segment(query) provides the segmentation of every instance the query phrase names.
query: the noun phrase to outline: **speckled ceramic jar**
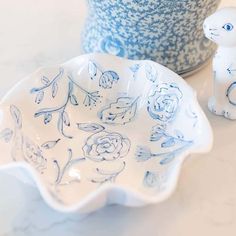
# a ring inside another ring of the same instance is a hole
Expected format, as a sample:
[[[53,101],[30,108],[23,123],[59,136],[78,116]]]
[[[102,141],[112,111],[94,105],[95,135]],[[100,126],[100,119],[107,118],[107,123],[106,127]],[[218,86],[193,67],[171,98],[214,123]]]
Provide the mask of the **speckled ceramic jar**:
[[[82,36],[82,48],[84,52],[103,52],[113,54],[131,59],[150,59],[158,62],[166,66],[180,74],[185,74],[194,71],[203,65],[211,56],[215,49],[214,45],[204,37],[202,26],[204,19],[214,11],[216,10],[220,0],[123,0],[88,0],[89,10],[89,15]]]

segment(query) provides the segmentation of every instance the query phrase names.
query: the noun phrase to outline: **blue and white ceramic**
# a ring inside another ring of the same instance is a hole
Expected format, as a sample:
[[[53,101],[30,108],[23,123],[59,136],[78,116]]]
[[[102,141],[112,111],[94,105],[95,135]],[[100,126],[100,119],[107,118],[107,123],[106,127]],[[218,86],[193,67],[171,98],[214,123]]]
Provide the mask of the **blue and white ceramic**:
[[[107,204],[116,203],[131,206],[139,206],[164,200],[171,194],[175,187],[183,160],[191,153],[200,153],[210,151],[212,144],[212,130],[197,101],[196,94],[186,83],[183,79],[168,69],[156,63],[149,61],[133,61],[105,54],[90,54],[75,58],[61,65],[40,69],[19,83],[5,96],[0,105],[0,142],[1,152],[0,167],[15,175],[22,180],[27,181],[33,178],[46,202],[55,209],[66,212],[77,211],[81,213],[93,211]]]
[[[218,49],[216,54],[213,60],[213,72],[214,76],[213,87],[213,96],[209,99],[208,106],[210,111],[217,115],[223,116],[228,119],[236,120],[236,7],[230,7],[221,9],[206,19],[204,23],[204,29],[206,36],[211,40],[218,45]]]
[[[107,53],[131,59],[149,59],[160,63],[180,74],[185,74],[196,70],[203,65],[205,61],[211,57],[215,48],[214,44],[204,37],[202,26],[204,20],[207,16],[215,11],[220,0],[187,0],[183,1],[157,0],[106,0],[102,1],[98,0],[88,0],[89,14],[85,28],[82,34],[82,48],[86,53],[97,52]]]

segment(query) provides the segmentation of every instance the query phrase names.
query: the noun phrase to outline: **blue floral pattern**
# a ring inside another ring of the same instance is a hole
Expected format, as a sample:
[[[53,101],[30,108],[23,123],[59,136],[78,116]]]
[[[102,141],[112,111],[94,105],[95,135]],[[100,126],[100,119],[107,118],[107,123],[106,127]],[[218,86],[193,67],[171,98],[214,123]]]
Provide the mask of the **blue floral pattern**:
[[[14,130],[10,129],[11,128],[6,128],[0,132],[0,138],[2,138],[8,144],[11,140],[13,143],[11,153],[12,160],[15,161],[19,160],[19,158],[23,158],[23,160],[30,164],[41,174],[43,174],[45,169],[47,169],[47,158],[45,158],[41,149],[39,146],[23,133],[22,128],[23,127],[22,116],[21,112],[18,107],[14,105],[10,105],[10,112],[12,119],[14,123]]]
[[[58,143],[60,141],[61,141],[60,137],[59,139],[51,141],[48,141],[42,144],[41,147],[45,149],[51,149],[55,147]]]
[[[51,95],[53,99],[57,95],[58,87],[58,82],[62,77],[64,73],[64,69],[60,67],[59,72],[55,77],[50,80],[49,79],[48,77],[44,76],[41,77],[41,81],[42,85],[43,86],[31,89],[31,93],[34,94],[36,94],[35,101],[35,103],[40,104],[43,100],[45,92],[47,89],[51,89]]]
[[[78,128],[85,131],[93,132],[95,134],[90,135],[87,139],[84,146],[83,147],[84,156],[89,159],[93,161],[99,162],[104,161],[113,161],[124,157],[128,154],[130,149],[131,143],[129,139],[124,137],[119,133],[115,132],[111,132],[105,131],[105,127],[101,126],[97,124],[78,124]],[[94,129],[93,128],[93,127],[98,127]]]
[[[203,36],[202,24],[205,18],[216,10],[220,0],[208,0],[203,2],[202,0],[170,1],[165,0],[161,1],[145,0],[140,1],[134,0],[123,0],[111,1],[89,0],[89,15],[86,25],[82,34],[82,47],[84,51],[88,53],[95,52],[103,52],[133,59],[150,59],[158,62],[179,73],[183,73],[191,70],[203,64],[213,53],[215,49],[215,45]]]
[[[125,55],[125,51],[121,41],[117,38],[115,38],[111,36],[107,36],[107,37],[102,39],[100,43],[100,47],[102,51],[110,54],[122,57],[126,56]]]
[[[155,67],[149,64],[146,64],[145,67],[145,71],[147,79],[149,79],[152,83],[153,81],[153,83],[157,81],[158,75],[157,71]]]
[[[80,180],[80,174],[78,173],[71,175],[71,174],[69,175],[67,174],[74,165],[79,163],[83,161],[85,161],[85,159],[84,157],[73,159],[73,154],[72,149],[68,148],[68,159],[64,165],[62,167],[59,163],[57,159],[53,160],[53,162],[55,166],[57,172],[56,177],[54,184],[57,186],[69,185],[69,184],[78,182],[79,184]],[[65,179],[67,180],[64,180]]]
[[[139,97],[135,98],[129,97],[119,97],[116,101],[111,103],[107,106],[104,107],[98,114],[99,117],[102,122],[108,124],[125,125],[125,124],[130,122],[135,118],[137,111]]]
[[[162,172],[152,171],[146,171],[145,175],[144,173],[144,178],[143,183],[145,187],[150,188],[154,188],[160,190],[162,190],[165,186],[165,185],[168,180],[168,174],[169,176],[168,170],[166,170]]]
[[[112,71],[107,71],[105,72],[104,72],[100,78],[99,85],[100,86],[104,88],[104,89],[108,89],[112,88],[113,83],[117,83],[117,82],[119,79],[118,74],[117,76],[116,72]]]
[[[2,139],[7,143],[9,143],[10,142],[12,138],[14,133],[12,129],[8,128],[3,129],[0,133],[0,139]]]
[[[44,97],[40,94],[44,94],[47,89],[51,88],[51,94],[52,98],[56,97],[59,86],[58,85],[58,80],[62,78],[66,79],[68,83],[67,82],[68,87],[67,92],[64,103],[56,107],[42,108],[35,112],[34,116],[37,117],[43,116],[43,120],[45,125],[51,122],[52,119],[55,113],[58,117],[57,122],[57,128],[60,133],[65,137],[70,139],[74,138],[72,136],[65,133],[65,127],[70,127],[70,119],[66,109],[69,103],[73,106],[78,106],[79,102],[75,92],[75,88],[80,92],[85,95],[83,102],[84,107],[92,107],[96,105],[96,103],[100,101],[101,96],[99,95],[99,91],[93,91],[91,92],[82,87],[68,74],[67,77],[63,77],[64,73],[64,69],[60,68],[58,74],[50,81],[47,77],[43,76],[41,80],[43,86],[31,89],[31,93],[34,94],[36,93],[36,97],[35,102],[39,105],[42,101]]]
[[[91,179],[91,182],[94,183],[103,184],[109,182],[109,183],[113,183],[115,182],[117,177],[124,171],[126,166],[126,162],[123,162],[120,168],[116,170],[106,170],[98,168],[96,168],[96,173],[98,176]]]
[[[183,95],[181,91],[176,84],[170,83],[172,84],[168,84],[164,83],[159,85],[155,86],[153,90],[149,96],[148,101],[147,110],[150,116],[154,119],[158,120],[162,122],[168,122],[172,121],[175,117],[178,110],[180,101]]]
[[[148,80],[154,83],[157,82],[158,76],[158,74],[155,66],[154,66],[149,63],[146,63],[142,64],[135,64],[129,68],[133,74],[133,77],[135,81],[137,78],[137,76],[141,68],[144,68],[146,77]]]
[[[177,155],[179,155],[193,144],[193,140],[186,140],[184,136],[180,130],[175,130],[173,135],[169,134],[166,129],[167,129],[166,125],[161,125],[159,124],[153,127],[150,139],[151,142],[156,142],[160,141],[161,143],[161,150],[166,149],[168,149],[168,151],[153,153],[151,151],[148,147],[144,146],[138,146],[136,152],[136,160],[141,162],[146,161],[147,161],[152,158],[161,158],[160,164],[167,164],[171,162]]]
[[[88,71],[91,79],[93,80],[97,79],[96,78],[99,74],[100,72],[99,85],[99,86],[103,88],[104,89],[110,89],[112,88],[114,83],[117,83],[120,78],[116,72],[111,70],[105,71],[99,66],[98,65],[97,63],[90,61],[88,67]]]
[[[3,103],[1,110],[3,114],[2,125],[0,131],[0,142],[2,146],[2,153],[6,153],[6,157],[1,161],[5,164],[14,162],[27,163],[39,173],[48,193],[65,208],[71,205],[76,205],[78,193],[81,200],[102,184],[109,184],[108,188],[118,186],[134,187],[139,191],[161,194],[169,188],[174,168],[179,168],[181,161],[188,153],[201,147],[206,147],[211,142],[211,136],[207,121],[198,105],[192,89],[182,82],[178,81],[179,77],[161,66],[150,61],[129,61],[104,55],[95,54],[80,57],[56,67],[48,68],[39,71],[23,83],[21,98],[18,100],[18,88],[9,95]],[[207,136],[205,145],[200,141],[201,135]],[[125,182],[133,173],[137,178],[131,181]],[[170,169],[170,173],[166,172]]]
[[[134,81],[135,80],[137,79],[137,74],[141,66],[140,64],[135,64],[130,67],[129,68],[133,74]]]

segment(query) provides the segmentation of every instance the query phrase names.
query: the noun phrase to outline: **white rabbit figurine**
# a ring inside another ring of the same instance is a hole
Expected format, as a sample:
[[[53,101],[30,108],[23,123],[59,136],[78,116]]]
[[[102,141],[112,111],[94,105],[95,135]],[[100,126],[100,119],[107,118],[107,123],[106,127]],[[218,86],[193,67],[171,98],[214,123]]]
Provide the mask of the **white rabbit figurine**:
[[[217,115],[221,115],[227,118],[232,120],[236,119],[236,8],[234,7],[224,8],[218,11],[206,19],[204,23],[204,30],[206,37],[213,41],[219,46],[216,54],[213,60],[214,82],[214,95],[209,99],[208,106],[211,112]]]

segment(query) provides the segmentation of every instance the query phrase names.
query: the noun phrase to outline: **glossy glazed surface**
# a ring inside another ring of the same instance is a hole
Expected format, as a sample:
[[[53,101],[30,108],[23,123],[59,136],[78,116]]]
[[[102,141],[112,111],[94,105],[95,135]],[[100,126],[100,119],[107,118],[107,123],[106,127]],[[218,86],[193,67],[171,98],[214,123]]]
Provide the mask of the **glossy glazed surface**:
[[[63,211],[92,211],[108,203],[117,203],[133,206],[142,205],[163,200],[174,190],[182,162],[189,153],[210,151],[212,143],[212,132],[207,120],[198,104],[194,91],[177,75],[168,69],[156,63],[149,61],[131,61],[108,55],[91,54],[78,57],[58,66],[40,69],[18,84],[6,95],[1,104],[1,128],[0,133],[2,153],[4,157],[1,161],[1,167],[22,166],[32,174],[47,202],[55,208]]]
[[[215,49],[215,45],[204,37],[202,26],[204,19],[209,15],[215,11],[219,3],[219,0],[194,0],[196,1],[189,0],[185,1],[145,0],[138,1],[134,0],[107,0],[103,1],[97,0],[88,0],[89,14],[82,36],[82,47],[85,53],[98,52],[107,53],[131,59],[149,59],[160,63],[180,74],[190,73],[203,65],[212,55]]]
[[[213,59],[214,88],[213,96],[209,99],[208,106],[210,111],[217,115],[223,116],[228,119],[235,120],[236,118],[236,96],[235,92],[236,78],[236,7],[227,7],[219,10],[215,13],[206,19],[204,23],[204,27],[205,35],[211,40],[218,45],[218,48],[216,54]]]
[[[1,194],[0,199],[0,235],[9,236],[41,235],[76,236],[80,235],[89,236],[111,236],[128,236],[132,235],[141,236],[145,235],[156,236],[171,236],[175,235],[188,236],[210,235],[219,236],[225,235],[230,236],[235,236],[236,224],[236,191],[235,186],[236,176],[235,171],[236,161],[234,157],[236,150],[234,139],[235,135],[235,122],[229,122],[228,120],[210,113],[207,107],[207,101],[212,92],[212,85],[211,64],[185,81],[197,91],[199,101],[214,129],[214,147],[211,152],[203,155],[195,154],[188,158],[183,165],[177,189],[169,199],[161,203],[140,208],[132,208],[120,206],[110,206],[94,213],[83,219],[77,214],[63,214],[50,208],[41,197],[37,188],[32,188],[2,171],[0,177]],[[86,6],[85,1],[72,0],[64,1],[53,0],[49,1],[38,1],[35,8],[36,1],[27,0],[17,1],[13,0],[1,0],[0,17],[1,21],[1,42],[0,66],[2,78],[0,82],[0,94],[1,98],[15,83],[40,67],[60,63],[78,55],[78,46],[80,33],[86,13]],[[223,0],[221,5],[236,6],[235,0]]]

